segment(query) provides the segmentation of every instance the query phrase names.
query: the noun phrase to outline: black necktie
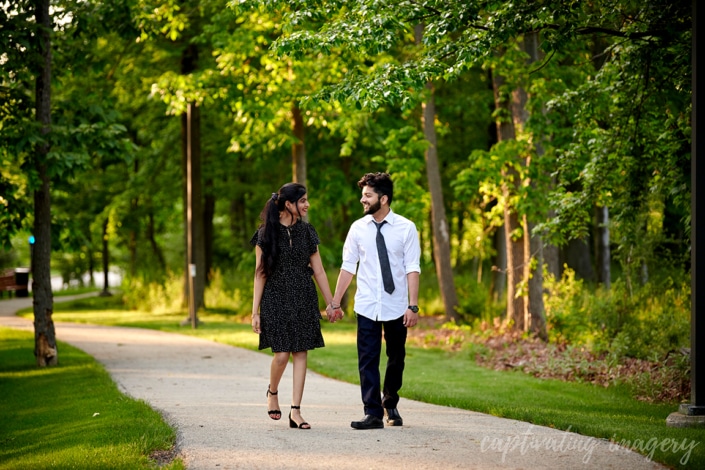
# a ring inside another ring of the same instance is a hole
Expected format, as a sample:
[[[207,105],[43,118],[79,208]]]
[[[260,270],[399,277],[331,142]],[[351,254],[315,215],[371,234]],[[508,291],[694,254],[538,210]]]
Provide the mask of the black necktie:
[[[385,240],[381,232],[381,226],[387,221],[383,221],[379,224],[373,221],[377,228],[376,244],[377,246],[378,256],[381,268],[383,284],[384,284],[384,289],[387,293],[391,294],[395,289],[390,266]]]

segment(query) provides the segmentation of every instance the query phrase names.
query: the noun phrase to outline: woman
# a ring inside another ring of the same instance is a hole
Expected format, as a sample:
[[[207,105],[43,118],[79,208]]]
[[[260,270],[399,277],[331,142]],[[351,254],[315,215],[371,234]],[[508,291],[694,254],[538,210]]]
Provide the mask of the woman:
[[[262,223],[250,241],[256,248],[256,261],[252,315],[252,330],[259,335],[259,350],[271,348],[274,355],[270,369],[270,384],[267,391],[268,411],[270,418],[278,421],[281,417],[277,395],[280,382],[291,355],[293,362],[293,394],[289,422],[291,428],[310,429],[310,425],[302,418],[300,410],[307,367],[307,350],[325,346],[321,332],[317,293],[312,277],[318,285],[328,305],[326,309],[330,321],[336,321],[335,313],[330,305],[332,297],[326,273],[323,267],[318,247],[320,240],[313,226],[302,220],[309,208],[305,187],[297,183],[288,183],[281,187],[266,204],[260,216]]]

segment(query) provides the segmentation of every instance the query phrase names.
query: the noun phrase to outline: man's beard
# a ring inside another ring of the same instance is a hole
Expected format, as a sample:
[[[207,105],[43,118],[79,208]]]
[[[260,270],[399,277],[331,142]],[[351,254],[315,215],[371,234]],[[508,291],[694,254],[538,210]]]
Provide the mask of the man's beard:
[[[369,206],[365,211],[365,215],[369,214],[373,214],[377,212],[377,211],[381,209],[381,204],[379,200],[377,202]]]

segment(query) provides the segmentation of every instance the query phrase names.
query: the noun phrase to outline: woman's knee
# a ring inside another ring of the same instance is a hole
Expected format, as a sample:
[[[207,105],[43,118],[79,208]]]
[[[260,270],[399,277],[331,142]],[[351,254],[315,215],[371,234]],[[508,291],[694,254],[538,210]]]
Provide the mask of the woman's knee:
[[[275,353],[275,354],[273,358],[273,363],[278,366],[280,367],[284,366],[288,363],[289,357],[289,353]]]
[[[301,361],[306,361],[307,359],[307,351],[299,351],[301,352],[296,352],[292,353],[293,360],[296,362]]]

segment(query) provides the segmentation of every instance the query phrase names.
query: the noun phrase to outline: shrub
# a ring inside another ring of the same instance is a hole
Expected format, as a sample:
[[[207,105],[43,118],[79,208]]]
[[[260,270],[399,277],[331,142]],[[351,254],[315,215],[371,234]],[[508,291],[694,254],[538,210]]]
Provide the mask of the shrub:
[[[149,281],[139,277],[124,278],[121,289],[123,302],[128,309],[139,310],[154,313],[163,313],[179,311],[184,309],[184,283],[182,275],[171,272],[165,276],[164,280],[160,281]]]
[[[668,353],[689,345],[690,317],[690,284],[684,280],[678,283],[671,278],[646,284],[635,289],[631,294],[623,282],[616,281],[610,291],[602,288],[591,289],[575,277],[574,271],[566,268],[560,282],[546,274],[546,288],[545,303],[549,341],[586,346],[595,353],[606,352],[616,357],[630,357],[645,359],[664,358]]]
[[[122,291],[122,300],[127,308],[154,313],[162,313],[186,311],[183,274],[170,272],[161,281],[149,280],[144,277],[123,278]],[[215,270],[210,275],[209,284],[204,291],[204,303],[208,309],[228,310],[240,314],[250,312],[252,298],[252,282],[251,278],[244,279],[243,276],[225,275],[219,270]]]
[[[252,281],[247,285],[243,282],[238,282],[231,276],[224,275],[218,268],[210,274],[210,281],[204,292],[204,302],[208,309],[229,310],[238,313],[246,313],[251,310],[252,300]]]
[[[477,324],[484,322],[492,324],[495,317],[502,316],[505,308],[505,302],[498,303],[493,302],[488,288],[483,284],[479,283],[470,276],[456,277],[456,287],[458,294],[458,312],[463,322],[470,324]]]

